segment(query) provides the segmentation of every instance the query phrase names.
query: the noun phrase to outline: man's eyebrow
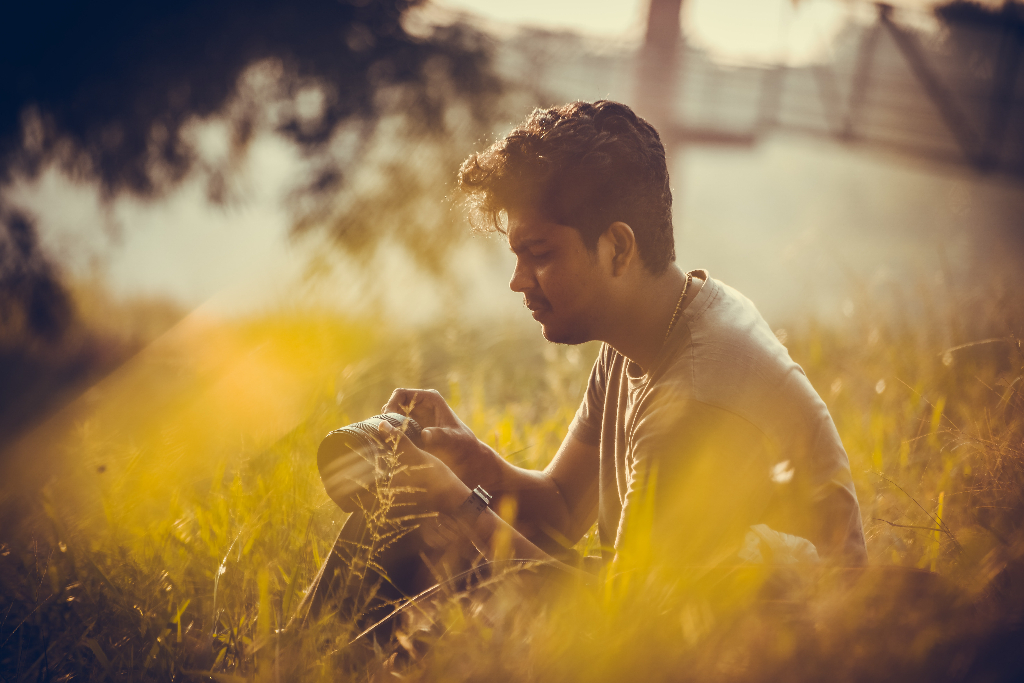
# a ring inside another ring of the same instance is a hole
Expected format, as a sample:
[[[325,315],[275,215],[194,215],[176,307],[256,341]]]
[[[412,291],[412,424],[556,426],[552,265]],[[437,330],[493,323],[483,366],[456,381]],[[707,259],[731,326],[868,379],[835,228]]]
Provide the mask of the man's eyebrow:
[[[536,237],[538,238],[526,239],[514,245],[509,240],[509,247],[511,251],[516,252],[522,251],[524,249],[544,243],[547,241],[547,237]]]

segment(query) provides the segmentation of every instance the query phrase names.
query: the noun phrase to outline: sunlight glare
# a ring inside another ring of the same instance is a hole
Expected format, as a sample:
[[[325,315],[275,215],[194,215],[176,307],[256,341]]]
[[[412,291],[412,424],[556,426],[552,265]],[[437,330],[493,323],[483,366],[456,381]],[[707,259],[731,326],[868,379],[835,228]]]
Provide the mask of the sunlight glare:
[[[807,0],[797,3],[787,0],[695,0],[684,4],[683,21],[690,45],[707,50],[717,60],[733,63],[783,63],[795,65],[828,60],[831,43],[845,24],[850,14],[849,5],[831,0]]]
[[[849,4],[832,0],[805,0],[797,4],[789,0],[690,0],[683,2],[683,29],[688,41],[695,47],[706,50],[716,59],[731,63],[764,63],[781,62],[799,64],[827,58],[830,44],[841,29],[852,11]],[[631,0],[623,2],[569,0],[555,3],[531,0],[438,0],[433,4],[439,9],[468,13],[497,24],[525,26],[555,31],[567,30],[611,40],[639,44],[644,37],[648,0]]]
[[[647,8],[647,0],[593,0],[563,0],[556,2],[541,0],[436,0],[433,4],[439,8],[469,13],[493,22],[539,28],[554,31],[571,31],[620,40],[625,39],[638,43],[642,38]]]

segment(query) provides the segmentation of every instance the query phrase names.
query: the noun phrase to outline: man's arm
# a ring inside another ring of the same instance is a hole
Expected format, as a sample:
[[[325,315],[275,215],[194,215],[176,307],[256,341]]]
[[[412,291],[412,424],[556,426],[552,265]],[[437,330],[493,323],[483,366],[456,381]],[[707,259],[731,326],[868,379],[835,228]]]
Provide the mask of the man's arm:
[[[598,446],[585,443],[568,434],[564,440],[551,463],[542,471],[519,468],[507,462],[495,453],[495,475],[489,485],[481,484],[498,499],[510,495],[517,503],[516,529],[534,543],[552,552],[572,547],[595,522],[598,506]]]
[[[563,547],[570,547],[586,532],[596,519],[598,500],[598,448],[568,435],[548,467],[542,471],[519,468],[504,460],[498,453],[478,439],[456,415],[435,390],[396,389],[383,411],[398,412],[409,415],[423,426],[423,449],[441,460],[470,488],[481,484],[497,501],[510,496],[515,502],[517,511],[515,528],[533,543],[553,552]]]
[[[420,512],[435,512],[454,523],[488,560],[523,559],[549,563],[576,575],[587,576],[572,567],[557,561],[488,508],[476,515],[466,512],[464,504],[470,494],[470,488],[436,457],[414,445],[407,435],[383,421],[379,425],[380,433],[392,444],[399,461],[402,465],[393,483],[401,505],[414,515]]]

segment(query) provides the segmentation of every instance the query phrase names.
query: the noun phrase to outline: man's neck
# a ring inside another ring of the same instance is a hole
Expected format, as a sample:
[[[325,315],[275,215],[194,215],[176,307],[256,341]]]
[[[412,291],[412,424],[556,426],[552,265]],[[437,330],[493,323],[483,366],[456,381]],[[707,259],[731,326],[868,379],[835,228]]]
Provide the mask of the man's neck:
[[[684,300],[680,304],[680,298],[687,276],[673,263],[666,272],[637,283],[636,287],[630,289],[617,304],[614,318],[608,321],[607,328],[601,336],[601,340],[638,365],[644,373],[650,371],[665,341],[673,315],[678,305],[680,311],[674,324],[679,325],[682,312],[694,298],[702,281],[695,278],[688,289]]]

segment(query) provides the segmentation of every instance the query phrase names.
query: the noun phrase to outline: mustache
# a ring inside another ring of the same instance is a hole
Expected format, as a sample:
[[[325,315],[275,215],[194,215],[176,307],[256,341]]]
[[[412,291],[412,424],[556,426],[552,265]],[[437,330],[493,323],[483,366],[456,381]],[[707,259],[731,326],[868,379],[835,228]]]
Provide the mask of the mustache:
[[[533,311],[551,308],[550,304],[545,297],[538,295],[524,295],[524,306],[530,310]]]

